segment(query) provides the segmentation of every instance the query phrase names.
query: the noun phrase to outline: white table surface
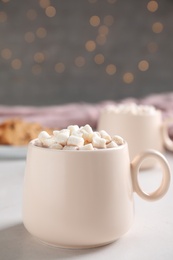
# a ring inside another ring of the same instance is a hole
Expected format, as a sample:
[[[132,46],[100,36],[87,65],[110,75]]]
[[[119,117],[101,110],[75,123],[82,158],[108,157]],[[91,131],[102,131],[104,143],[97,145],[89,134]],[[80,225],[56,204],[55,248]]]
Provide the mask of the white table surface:
[[[78,259],[111,260],[115,259],[122,260],[173,260],[173,181],[168,192],[161,200],[153,202],[148,202],[143,200],[134,193],[135,207],[135,221],[130,231],[114,243],[99,248],[83,250],[68,250],[46,246],[33,238],[25,229],[22,223],[21,205],[22,203],[22,188],[25,164],[25,160],[0,160],[0,260],[37,260]],[[157,169],[151,170],[140,174],[140,180],[144,187],[150,189],[158,183],[161,177],[160,171]],[[173,154],[168,154],[167,152],[166,157],[173,172]]]

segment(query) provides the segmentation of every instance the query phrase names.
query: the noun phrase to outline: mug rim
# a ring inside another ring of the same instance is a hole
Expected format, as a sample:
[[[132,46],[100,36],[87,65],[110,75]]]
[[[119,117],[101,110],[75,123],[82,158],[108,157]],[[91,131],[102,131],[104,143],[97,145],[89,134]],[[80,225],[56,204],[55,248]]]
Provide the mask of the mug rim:
[[[130,117],[128,116],[135,117],[154,117],[160,115],[158,116],[162,115],[161,110],[157,109],[156,108],[156,112],[151,114],[141,114],[125,113],[117,113],[113,111],[109,111],[105,109],[104,108],[101,112],[101,114],[105,114],[105,113],[110,115],[111,113],[111,115],[122,116],[126,116]]]
[[[109,148],[105,148],[94,150],[60,150],[52,148],[46,147],[40,147],[35,145],[34,142],[38,138],[31,140],[28,145],[28,148],[31,147],[35,149],[37,149],[41,151],[45,151],[52,152],[61,153],[65,152],[70,153],[75,153],[73,152],[78,153],[80,152],[85,153],[101,153],[99,152],[103,153],[104,152],[120,150],[126,147],[127,146],[129,145],[127,143],[123,138],[124,142],[123,144],[118,146],[119,147]]]

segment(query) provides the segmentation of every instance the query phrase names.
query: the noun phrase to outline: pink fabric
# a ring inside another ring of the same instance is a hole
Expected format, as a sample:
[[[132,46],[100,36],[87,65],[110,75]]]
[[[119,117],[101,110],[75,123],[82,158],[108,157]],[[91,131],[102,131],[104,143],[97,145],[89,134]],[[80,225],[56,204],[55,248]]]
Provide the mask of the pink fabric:
[[[47,106],[38,107],[28,106],[6,106],[0,105],[0,122],[13,117],[20,118],[26,120],[30,122],[38,122],[44,126],[48,127],[57,128],[61,129],[66,127],[71,124],[76,124],[80,125],[90,124],[94,128],[96,128],[99,115],[100,112],[106,105],[111,104],[134,102],[138,104],[143,104],[152,105],[161,110],[164,118],[173,117],[173,92],[169,93],[159,94],[154,94],[147,97],[141,99],[129,98],[118,101],[117,102],[108,100],[94,104],[86,103],[73,103],[61,105]],[[170,128],[170,135],[173,139],[173,124]]]

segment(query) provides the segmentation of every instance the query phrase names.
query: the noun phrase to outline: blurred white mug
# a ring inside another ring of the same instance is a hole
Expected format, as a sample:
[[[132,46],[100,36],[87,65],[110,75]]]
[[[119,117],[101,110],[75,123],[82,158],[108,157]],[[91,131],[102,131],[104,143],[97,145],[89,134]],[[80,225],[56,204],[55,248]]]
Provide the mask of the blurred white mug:
[[[151,106],[137,105],[133,103],[131,104],[126,104],[114,106],[108,106],[103,109],[99,117],[98,124],[97,128],[99,131],[103,129],[111,135],[120,135],[128,142],[131,161],[136,154],[137,154],[148,149],[155,149],[161,152],[166,148],[171,151],[173,151],[173,142],[170,138],[168,134],[168,129],[171,122],[173,123],[173,119],[163,121],[161,111],[158,110]],[[147,160],[142,166],[142,168],[149,168],[154,166],[156,162],[153,160]]]

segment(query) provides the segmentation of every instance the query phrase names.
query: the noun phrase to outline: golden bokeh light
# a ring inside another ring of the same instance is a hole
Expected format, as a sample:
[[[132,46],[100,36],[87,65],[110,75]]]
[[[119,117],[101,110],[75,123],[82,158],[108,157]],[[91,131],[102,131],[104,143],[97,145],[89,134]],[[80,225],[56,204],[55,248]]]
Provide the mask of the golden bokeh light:
[[[55,65],[55,71],[58,73],[63,73],[65,71],[65,67],[64,63],[60,63],[62,62],[58,63]]]
[[[30,9],[26,12],[28,13],[26,14],[28,19],[32,21],[34,21],[36,19],[37,15],[37,14],[36,10],[32,9]]]
[[[24,38],[26,42],[31,43],[35,40],[35,36],[33,32],[27,32],[26,34],[25,32]]]
[[[50,0],[40,0],[39,3],[41,8],[45,9],[46,8],[49,6],[50,6]]]
[[[12,51],[10,49],[6,48],[1,51],[1,55],[3,58],[7,60],[11,58],[12,56]]]
[[[16,58],[17,59],[12,60],[11,65],[13,69],[18,70],[21,68],[22,64],[21,60]]]
[[[55,16],[56,14],[56,9],[52,6],[48,6],[45,11],[46,15],[51,18]]]
[[[100,24],[100,18],[97,16],[92,16],[89,21],[91,26],[96,27]]]
[[[155,33],[161,33],[163,30],[163,24],[160,22],[156,22],[154,23],[153,23],[152,27],[152,31]]]
[[[95,63],[99,65],[104,63],[105,58],[104,58],[103,54],[98,54],[96,55],[95,55],[94,59]]]
[[[158,51],[158,47],[157,43],[153,42],[149,42],[151,43],[148,43],[147,47],[149,52],[152,53],[154,53]]]
[[[45,58],[44,54],[42,52],[38,52],[34,54],[34,61],[38,63],[40,63],[44,62]]]
[[[103,20],[104,24],[107,26],[111,26],[114,22],[114,17],[111,15],[106,15]]]
[[[147,7],[147,9],[151,12],[155,12],[158,8],[158,3],[157,2],[152,0],[153,1],[148,2]]]
[[[110,75],[114,75],[116,73],[116,69],[117,70],[115,65],[114,64],[110,64],[108,65],[107,65],[106,69],[106,73]]]
[[[106,36],[109,32],[109,28],[105,25],[101,25],[98,30],[99,35],[104,36]]]
[[[103,35],[98,35],[96,39],[97,44],[102,45],[104,45],[106,42],[106,37]]]
[[[144,60],[141,60],[138,64],[138,69],[141,71],[147,71],[149,69],[149,65],[148,61]]]
[[[131,72],[127,72],[125,73],[124,73],[123,77],[123,81],[128,84],[132,83],[134,80],[134,76]]]
[[[36,34],[38,38],[42,38],[41,39],[46,37],[47,33],[46,29],[42,27],[40,27],[36,30]]]
[[[4,11],[0,11],[0,22],[6,22],[7,20],[7,15]]]
[[[76,57],[74,62],[77,67],[83,67],[86,63],[86,61],[84,57],[80,56],[79,56],[77,57]]]
[[[96,45],[95,41],[91,40],[90,40],[85,43],[85,47],[87,51],[92,52],[96,49]]]
[[[40,65],[38,64],[36,64],[32,66],[32,73],[35,75],[39,75],[42,71],[42,69]]]

